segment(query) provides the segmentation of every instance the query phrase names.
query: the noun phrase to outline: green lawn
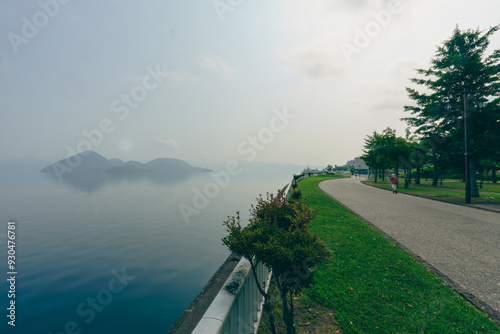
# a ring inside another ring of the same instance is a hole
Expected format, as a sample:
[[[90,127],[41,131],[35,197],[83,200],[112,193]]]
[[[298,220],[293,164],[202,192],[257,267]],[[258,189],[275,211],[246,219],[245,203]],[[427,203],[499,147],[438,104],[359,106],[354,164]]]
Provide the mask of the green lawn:
[[[440,181],[437,186],[440,188],[456,189],[461,190],[465,190],[465,184],[459,180],[449,179],[444,179],[442,186]],[[491,192],[500,193],[500,183],[483,183],[482,189],[478,189],[482,192]],[[422,179],[421,181],[421,185],[426,186],[432,186],[432,180],[428,180]],[[401,178],[402,183],[404,184],[404,178]],[[413,183],[412,186],[418,186]],[[478,184],[479,187],[479,181]]]
[[[500,333],[500,327],[453,290],[448,287],[411,256],[391,243],[381,234],[317,188],[317,182],[333,177],[318,176],[298,182],[302,194],[312,206],[318,209],[317,217],[310,223],[311,231],[321,236],[333,255],[331,259],[317,266],[313,285],[305,291],[314,301],[327,308],[335,310],[336,321],[340,324],[342,333]]]
[[[463,183],[454,181],[443,182],[443,186],[439,185],[436,187],[431,186],[431,181],[422,181],[422,185],[411,184],[408,188],[404,188],[404,180],[401,180],[398,188],[398,192],[411,194],[458,203],[465,203],[465,192]],[[485,184],[480,192],[481,198],[472,198],[472,204],[500,204],[500,184]],[[392,192],[391,186],[388,181],[382,182],[380,180],[376,183],[369,181],[364,181],[364,182],[378,187],[384,189],[391,190]]]

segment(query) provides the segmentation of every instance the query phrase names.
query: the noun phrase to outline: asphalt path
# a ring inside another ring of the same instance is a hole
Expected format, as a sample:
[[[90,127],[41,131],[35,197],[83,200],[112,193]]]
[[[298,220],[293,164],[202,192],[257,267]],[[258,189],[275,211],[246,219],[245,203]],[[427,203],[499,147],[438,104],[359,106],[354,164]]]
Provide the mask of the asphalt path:
[[[473,302],[498,320],[500,313],[500,213],[488,211],[397,193],[361,184],[361,178],[325,180],[319,184],[320,189],[395,240],[405,248],[422,259],[446,277],[447,282],[465,295]]]

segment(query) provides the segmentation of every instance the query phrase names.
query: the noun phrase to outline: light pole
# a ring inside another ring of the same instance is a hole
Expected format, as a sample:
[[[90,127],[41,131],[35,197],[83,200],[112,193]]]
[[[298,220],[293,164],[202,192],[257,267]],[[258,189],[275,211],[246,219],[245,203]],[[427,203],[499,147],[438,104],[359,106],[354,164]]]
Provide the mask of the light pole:
[[[464,173],[465,191],[465,202],[469,204],[471,203],[471,195],[470,172],[470,166],[469,143],[469,136],[468,119],[469,115],[468,108],[468,97],[469,93],[482,93],[482,91],[474,91],[464,88],[464,90],[460,92],[464,97],[464,141],[465,169]],[[482,97],[478,99],[477,104],[478,108],[481,109],[484,107],[484,103],[488,100]],[[451,110],[452,108],[450,97],[450,92],[448,95],[448,100],[446,103],[446,109]]]

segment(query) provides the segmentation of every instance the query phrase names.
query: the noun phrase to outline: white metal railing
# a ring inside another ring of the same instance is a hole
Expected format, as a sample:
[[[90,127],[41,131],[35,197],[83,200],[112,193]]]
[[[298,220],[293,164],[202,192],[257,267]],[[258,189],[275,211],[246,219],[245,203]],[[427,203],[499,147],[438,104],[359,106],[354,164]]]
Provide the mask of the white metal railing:
[[[192,333],[197,334],[252,334],[256,333],[262,316],[263,298],[257,287],[251,268],[250,262],[246,259],[242,258],[233,271],[213,301]],[[267,291],[271,276],[270,272],[263,264],[259,263],[256,267],[257,277],[262,287]]]
[[[257,333],[262,315],[263,307],[263,297],[257,287],[254,276],[252,272],[250,262],[243,257],[234,269],[192,333],[197,334],[252,334]],[[272,273],[260,262],[256,267],[257,276],[262,288],[267,292]],[[292,185],[296,182],[293,180],[283,188],[283,194],[287,200],[290,200],[292,191]],[[308,177],[304,174],[298,181]]]

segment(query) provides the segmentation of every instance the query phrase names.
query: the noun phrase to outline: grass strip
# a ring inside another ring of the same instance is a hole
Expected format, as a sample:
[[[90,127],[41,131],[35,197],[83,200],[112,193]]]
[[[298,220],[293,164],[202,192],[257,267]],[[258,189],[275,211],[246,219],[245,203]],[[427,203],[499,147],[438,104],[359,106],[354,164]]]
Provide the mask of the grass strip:
[[[430,198],[438,199],[450,202],[461,204],[465,203],[465,192],[461,183],[462,188],[459,188],[456,184],[453,188],[448,185],[444,186],[433,187],[432,185],[411,185],[407,188],[402,186],[398,187],[398,192],[417,195]],[[500,204],[500,193],[480,193],[481,197],[479,198],[471,198],[473,204]],[[386,182],[381,182],[375,183],[372,181],[362,181],[364,182],[382,189],[392,190],[391,185]]]
[[[454,189],[461,190],[465,191],[465,184],[459,180],[453,179],[445,179],[442,183],[438,181],[438,188],[449,189]],[[479,188],[480,192],[491,192],[500,193],[500,183],[483,183],[482,188],[483,189]],[[426,186],[432,186],[432,180],[421,180],[421,185]],[[404,178],[401,178],[401,180],[404,184]],[[418,186],[413,183],[412,182],[412,186]],[[478,180],[478,184],[480,183]]]
[[[332,177],[319,176],[303,180],[298,184],[302,194],[312,206],[318,209],[317,217],[310,224],[311,231],[321,236],[333,255],[331,259],[317,266],[313,285],[307,289],[307,294],[324,307],[335,310],[335,319],[340,325],[343,333],[500,333],[500,327],[430,272],[412,257],[389,241],[385,237],[320,190],[316,185],[321,181]]]

